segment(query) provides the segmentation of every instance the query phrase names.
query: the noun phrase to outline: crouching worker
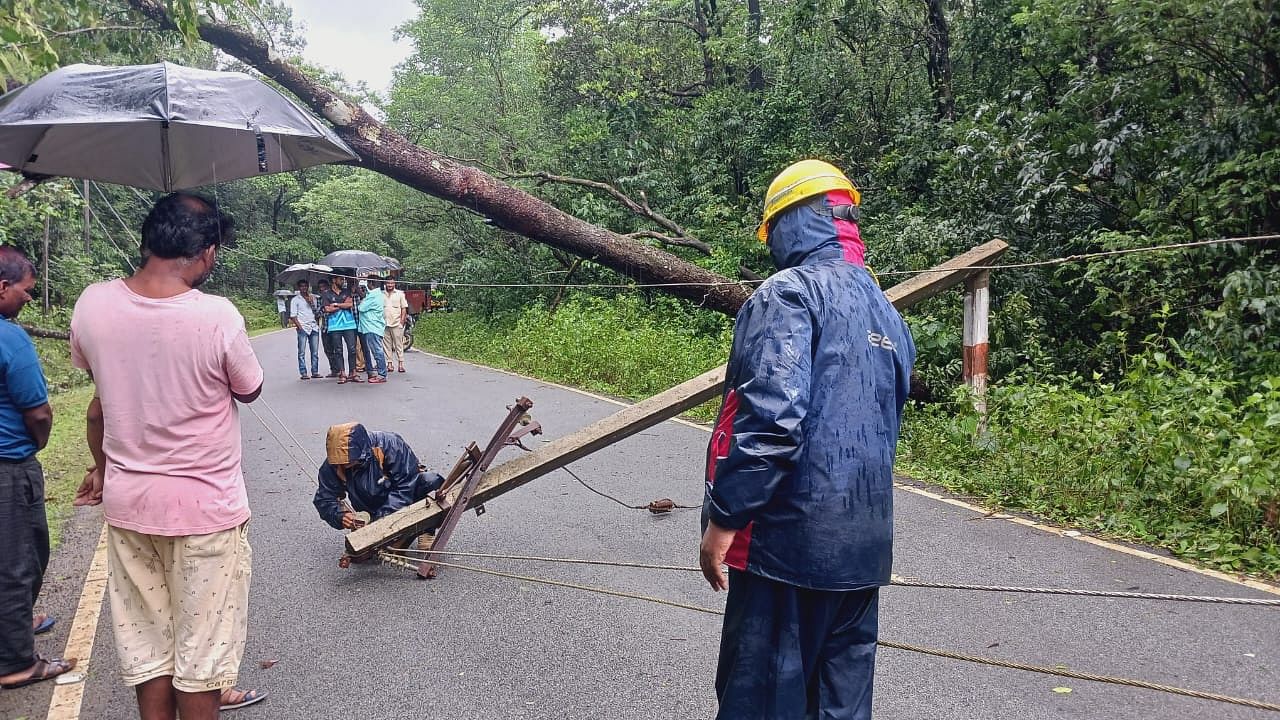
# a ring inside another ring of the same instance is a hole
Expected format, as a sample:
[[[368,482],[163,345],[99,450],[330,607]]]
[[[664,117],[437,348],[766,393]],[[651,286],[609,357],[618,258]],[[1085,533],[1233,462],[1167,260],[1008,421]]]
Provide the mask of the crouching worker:
[[[405,440],[395,432],[368,431],[360,423],[346,423],[329,427],[326,439],[326,461],[320,466],[314,504],[321,518],[335,529],[355,529],[365,524],[355,513],[368,513],[371,521],[376,521],[424,498],[442,484],[443,478],[437,474],[427,472]],[[419,549],[428,550],[433,536],[425,534],[419,538]]]

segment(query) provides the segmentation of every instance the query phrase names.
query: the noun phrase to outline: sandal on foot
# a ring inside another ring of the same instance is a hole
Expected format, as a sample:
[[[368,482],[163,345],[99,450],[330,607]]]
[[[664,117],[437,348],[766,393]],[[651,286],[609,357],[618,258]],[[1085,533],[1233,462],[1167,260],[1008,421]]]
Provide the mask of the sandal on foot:
[[[364,380],[358,376],[351,376],[348,380],[348,382],[359,383],[365,382]]]
[[[40,622],[33,622],[33,633],[37,635],[50,632],[56,623],[56,619],[48,615],[42,614],[35,617]]]
[[[310,377],[313,379],[318,379],[322,377],[321,374],[317,373],[312,373]]]
[[[46,659],[38,656],[35,665],[31,668],[29,676],[25,680],[9,683],[0,683],[0,688],[7,690],[18,689],[39,682],[51,679],[70,671],[76,666],[76,659],[63,660],[58,658]]]
[[[266,699],[268,693],[255,690],[243,691],[236,688],[229,688],[222,690],[220,697],[220,710],[225,711],[240,708],[251,705]]]

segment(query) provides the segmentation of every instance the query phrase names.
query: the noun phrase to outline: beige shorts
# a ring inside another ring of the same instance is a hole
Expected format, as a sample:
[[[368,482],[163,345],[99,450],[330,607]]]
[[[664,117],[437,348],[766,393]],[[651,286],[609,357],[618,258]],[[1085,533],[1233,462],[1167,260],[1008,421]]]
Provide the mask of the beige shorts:
[[[134,686],[162,676],[172,676],[174,689],[184,692],[202,692],[235,686],[245,646],[251,569],[251,554],[246,525],[207,535],[169,537],[144,534],[108,526],[108,590],[116,645],[126,685]]]

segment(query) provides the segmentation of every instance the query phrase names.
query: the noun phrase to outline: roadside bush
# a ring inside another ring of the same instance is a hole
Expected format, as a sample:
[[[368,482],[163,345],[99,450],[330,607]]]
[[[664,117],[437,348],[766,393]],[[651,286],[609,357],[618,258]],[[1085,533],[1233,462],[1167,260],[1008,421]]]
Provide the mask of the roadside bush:
[[[1088,529],[1152,543],[1224,570],[1280,574],[1280,373],[1246,376],[1183,351],[1175,342],[1158,341],[1131,362],[1120,382],[1088,386],[1071,377],[1055,383],[1011,384],[990,389],[988,430],[975,441],[979,421],[970,399],[960,392],[952,405],[911,412],[903,437],[901,464],[909,474],[975,495],[1000,506],[1025,510]]]
[[[650,396],[713,368],[726,360],[731,336],[730,321],[687,317],[690,313],[676,301],[663,298],[647,304],[641,297],[625,296],[612,300],[584,296],[569,298],[554,313],[538,305],[488,321],[470,313],[426,314],[416,328],[415,347],[633,400]],[[698,416],[710,417],[716,409],[702,408]]]

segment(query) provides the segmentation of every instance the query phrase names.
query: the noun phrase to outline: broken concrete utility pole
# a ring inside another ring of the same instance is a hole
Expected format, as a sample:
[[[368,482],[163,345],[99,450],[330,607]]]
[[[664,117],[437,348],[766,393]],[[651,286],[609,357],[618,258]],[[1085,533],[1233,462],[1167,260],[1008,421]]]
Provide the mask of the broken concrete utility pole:
[[[721,366],[662,393],[644,400],[571,434],[560,438],[535,451],[492,469],[480,480],[467,507],[475,507],[574,461],[642,431],[703,403],[721,396],[724,388],[725,367]],[[973,274],[986,272],[969,268],[988,265],[1009,248],[1003,240],[993,240],[891,288],[885,294],[900,311],[963,282]],[[446,511],[431,501],[421,501],[349,534],[346,538],[348,553],[355,554],[367,553],[399,538],[419,534],[440,525]]]

